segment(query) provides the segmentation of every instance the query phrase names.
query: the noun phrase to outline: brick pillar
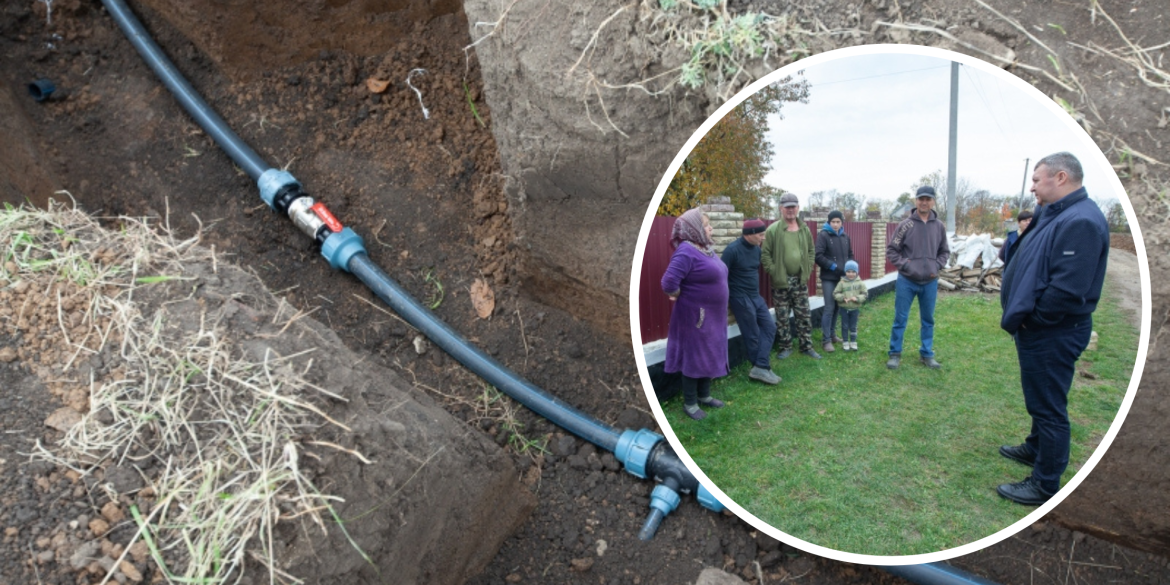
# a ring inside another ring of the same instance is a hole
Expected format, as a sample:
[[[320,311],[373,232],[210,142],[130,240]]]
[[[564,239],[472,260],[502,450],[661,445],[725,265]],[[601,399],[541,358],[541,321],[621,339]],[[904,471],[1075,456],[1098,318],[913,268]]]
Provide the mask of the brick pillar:
[[[883,219],[873,223],[871,246],[871,278],[878,278],[885,275],[886,253],[886,223]]]
[[[721,254],[724,248],[741,236],[744,217],[743,213],[736,211],[733,205],[731,205],[729,197],[711,197],[708,202],[700,207],[707,215],[713,229],[712,238],[714,242],[716,253]]]

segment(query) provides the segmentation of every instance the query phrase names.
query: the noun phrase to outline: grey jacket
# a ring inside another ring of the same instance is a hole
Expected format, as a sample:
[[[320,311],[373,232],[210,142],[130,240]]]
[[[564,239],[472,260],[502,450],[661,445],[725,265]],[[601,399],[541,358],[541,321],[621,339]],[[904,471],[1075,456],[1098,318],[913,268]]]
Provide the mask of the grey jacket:
[[[912,212],[911,216],[899,223],[887,247],[886,254],[887,260],[897,267],[899,274],[916,283],[923,284],[936,280],[939,272],[945,266],[949,259],[950,252],[944,224],[939,220],[936,212],[932,210],[927,221],[923,221],[916,211]]]

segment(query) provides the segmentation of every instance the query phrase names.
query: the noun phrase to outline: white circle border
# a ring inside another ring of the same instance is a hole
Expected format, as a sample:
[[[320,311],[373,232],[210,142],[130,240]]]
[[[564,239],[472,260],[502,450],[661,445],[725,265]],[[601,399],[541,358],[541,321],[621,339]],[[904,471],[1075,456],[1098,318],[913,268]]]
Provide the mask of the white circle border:
[[[647,209],[636,243],[630,279],[630,323],[633,348],[644,393],[666,439],[690,471],[730,510],[753,527],[776,539],[809,553],[848,563],[891,566],[939,562],[975,552],[1004,540],[1037,521],[1053,509],[1083,482],[1111,445],[1129,411],[1137,391],[1147,356],[1150,335],[1152,306],[1150,276],[1145,248],[1136,214],[1119,178],[1112,172],[1106,179],[1117,192],[1134,238],[1141,283],[1141,323],[1138,352],[1129,386],[1116,417],[1097,448],[1073,478],[1050,500],[1016,522],[987,537],[951,549],[914,555],[882,556],[846,552],[820,546],[779,530],[743,509],[710,481],[682,446],[669,424],[653,390],[642,345],[639,318],[638,289],[647,240],[655,214],[673,177],[692,150],[719,120],[748,97],[764,87],[798,71],[830,61],[863,55],[884,55],[897,54],[927,56],[953,61],[976,68],[1013,84],[1036,99],[1067,125],[1074,135],[1107,168],[1113,167],[1094,141],[1060,106],[1026,81],[985,61],[955,52],[924,46],[878,44],[837,49],[804,58],[770,73],[746,87],[717,109],[691,136],[666,170]]]

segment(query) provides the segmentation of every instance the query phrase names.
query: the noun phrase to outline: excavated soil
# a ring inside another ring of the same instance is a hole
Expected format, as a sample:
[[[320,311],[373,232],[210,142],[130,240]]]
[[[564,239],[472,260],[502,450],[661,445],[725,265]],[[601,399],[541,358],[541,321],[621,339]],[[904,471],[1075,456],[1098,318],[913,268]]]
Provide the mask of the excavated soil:
[[[686,498],[652,542],[637,541],[652,486],[621,471],[616,461],[521,409],[514,416],[481,417],[475,405],[485,395],[483,385],[438,350],[419,352],[406,325],[364,302],[370,296],[355,279],[331,270],[310,243],[256,199],[254,186],[181,111],[96,2],[57,0],[49,27],[41,2],[6,2],[0,9],[0,130],[0,199],[41,205],[59,188],[96,216],[166,217],[181,235],[205,228],[204,243],[261,278],[270,290],[332,329],[349,349],[408,380],[470,426],[509,447],[513,463],[540,504],[473,583],[690,583],[707,567],[721,568],[753,583],[862,583],[899,581],[875,569],[829,561],[778,543],[732,516],[710,514]],[[298,37],[250,40],[253,31],[274,25],[262,13],[224,22],[194,9],[163,19],[150,2],[132,6],[179,68],[240,135],[274,165],[286,166],[343,221],[367,237],[370,255],[416,297],[432,300],[440,317],[508,366],[580,409],[618,427],[654,427],[637,377],[628,339],[615,338],[569,312],[538,303],[517,286],[526,276],[516,246],[476,58],[465,56],[469,26],[457,5],[424,10],[416,3],[375,2],[311,4],[328,18],[308,21]],[[0,339],[0,469],[1,583],[97,583],[102,577],[58,563],[48,554],[56,529],[82,533],[101,510],[91,493],[55,468],[26,461],[32,442],[59,439],[42,421],[62,404],[34,374],[30,364],[3,351],[20,340]],[[1170,581],[1166,557],[1119,546],[1045,521],[997,545],[953,563],[1005,583],[1103,582],[1150,583]],[[494,314],[480,320],[471,302],[470,285],[484,279],[497,294]],[[48,76],[61,88],[51,101],[36,104],[23,95],[25,82]],[[265,55],[270,42],[299,42],[296,59],[275,62]],[[1137,150],[1157,154],[1163,147],[1137,131],[1124,135]],[[615,225],[643,212],[636,206],[613,209]],[[936,14],[928,3],[903,3],[903,12]],[[416,67],[427,70],[411,77],[430,118],[405,80]],[[173,23],[214,32],[191,38]],[[371,93],[367,80],[389,82],[385,93]],[[1132,17],[1152,36],[1164,26]],[[827,14],[848,13],[835,2],[820,2]],[[214,60],[208,50],[226,50],[232,59]],[[569,216],[549,216],[549,224],[573,221]],[[386,22],[393,35],[371,34]],[[546,445],[543,451],[527,446],[526,439]],[[1151,490],[1167,482],[1152,477]]]

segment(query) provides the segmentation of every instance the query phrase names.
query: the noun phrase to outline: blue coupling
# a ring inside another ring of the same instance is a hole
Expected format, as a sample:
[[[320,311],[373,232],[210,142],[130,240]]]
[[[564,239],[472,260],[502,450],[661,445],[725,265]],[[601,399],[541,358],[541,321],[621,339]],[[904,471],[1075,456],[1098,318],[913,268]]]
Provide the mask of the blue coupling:
[[[642,429],[638,431],[625,430],[620,437],[614,452],[616,458],[622,462],[628,472],[643,480],[647,478],[646,466],[652,450],[657,443],[664,440],[663,436],[646,429]]]
[[[652,510],[657,510],[661,512],[663,516],[667,515],[677,509],[681,499],[677,491],[663,484],[658,484],[652,492],[650,506]]]
[[[358,253],[366,254],[363,239],[351,229],[345,226],[341,232],[333,233],[326,238],[321,249],[322,254],[334,269],[349,271],[348,265],[351,258]]]
[[[300,183],[295,178],[292,174],[286,171],[274,168],[270,168],[261,174],[257,181],[261,197],[270,207],[275,209],[275,202],[276,194],[283,188],[289,185],[295,185],[299,187]]]
[[[723,512],[725,507],[706,487],[706,486],[700,483],[695,497],[702,506],[714,512],[719,513]]]

